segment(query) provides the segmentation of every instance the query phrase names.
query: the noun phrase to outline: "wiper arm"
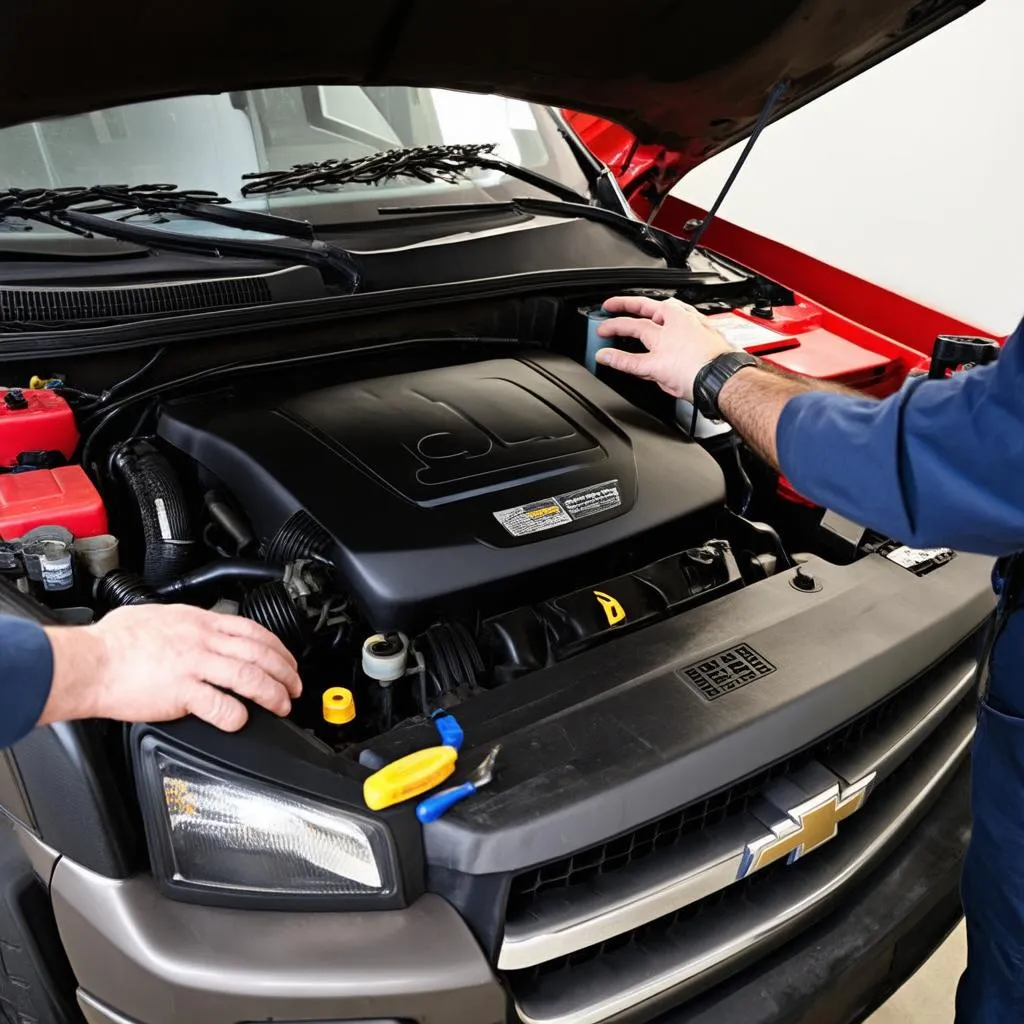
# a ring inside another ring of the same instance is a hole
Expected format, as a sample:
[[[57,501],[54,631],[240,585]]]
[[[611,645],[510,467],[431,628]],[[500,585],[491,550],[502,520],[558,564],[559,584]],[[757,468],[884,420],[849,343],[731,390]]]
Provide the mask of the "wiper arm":
[[[228,206],[229,200],[216,194],[194,190],[177,193],[160,192],[133,196],[134,205],[138,207],[138,213],[131,213],[124,220],[142,214],[158,214],[174,213],[195,219],[241,229],[261,232],[310,241],[316,241],[315,229],[309,222],[267,213],[238,209]],[[111,205],[107,211],[90,208],[87,212],[100,214],[104,212],[117,212],[119,206]]]
[[[170,184],[132,186],[99,186],[52,189],[9,189],[0,191],[0,222],[12,218],[37,222],[86,237],[107,237],[155,249],[193,254],[292,261],[340,272],[355,292],[362,277],[354,256],[345,249],[317,240],[311,224],[279,216],[228,207],[229,200],[210,191],[180,190]],[[146,214],[164,215],[170,213],[239,229],[273,234],[296,241],[211,238],[130,223],[130,218]],[[113,213],[127,213],[123,218],[111,218]]]
[[[486,203],[460,203],[378,208],[378,214],[392,216],[466,213],[473,214],[502,211],[532,213],[557,217],[587,219],[605,224],[626,234],[647,250],[672,262],[680,260],[684,248],[675,237],[661,230],[612,210],[576,202],[563,202],[531,197],[517,197],[511,200]]]
[[[353,183],[374,185],[401,177],[413,178],[424,182],[443,181],[453,184],[465,179],[469,171],[475,169],[495,169],[569,202],[588,204],[588,198],[574,189],[545,175],[493,156],[496,143],[423,146],[392,150],[352,159],[330,159],[318,162],[295,165],[290,170],[256,172],[243,175],[242,195],[266,195],[321,188]]]
[[[122,222],[141,215],[156,215],[160,217],[172,213],[246,230],[258,231],[313,241],[316,235],[309,222],[263,213],[229,208],[230,199],[208,190],[183,190],[168,184],[150,184],[141,186],[101,185],[82,187],[23,189],[16,188],[0,191],[0,220],[9,217],[40,221],[53,225],[54,217],[73,210],[99,215],[125,213]]]

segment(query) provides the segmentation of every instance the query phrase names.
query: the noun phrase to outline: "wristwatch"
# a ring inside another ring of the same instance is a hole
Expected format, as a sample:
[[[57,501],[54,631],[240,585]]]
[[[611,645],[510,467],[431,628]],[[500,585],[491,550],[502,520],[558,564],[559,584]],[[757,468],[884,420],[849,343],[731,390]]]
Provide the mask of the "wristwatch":
[[[721,353],[702,367],[698,372],[693,384],[694,405],[701,414],[711,420],[721,420],[722,414],[718,404],[718,400],[722,387],[736,372],[745,367],[759,365],[759,359],[744,351]]]

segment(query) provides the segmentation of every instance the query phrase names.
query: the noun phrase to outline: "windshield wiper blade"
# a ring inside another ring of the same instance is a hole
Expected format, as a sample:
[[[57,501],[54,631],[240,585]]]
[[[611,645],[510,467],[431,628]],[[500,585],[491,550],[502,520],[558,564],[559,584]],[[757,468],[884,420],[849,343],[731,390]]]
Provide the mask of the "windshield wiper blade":
[[[587,219],[605,224],[626,234],[649,251],[670,261],[679,260],[683,247],[675,237],[644,222],[609,209],[576,202],[564,202],[531,197],[517,197],[510,200],[486,203],[459,203],[377,208],[380,215],[391,216],[443,214],[502,212],[532,213],[557,217]]]
[[[588,203],[587,197],[571,187],[540,173],[494,156],[495,143],[421,146],[392,150],[352,159],[330,159],[318,162],[294,165],[290,170],[254,172],[243,176],[242,195],[269,195],[304,190],[316,190],[352,183],[374,185],[401,177],[413,178],[423,182],[442,181],[454,184],[466,178],[469,171],[476,169],[498,170],[569,202]]]
[[[185,190],[169,184],[158,183],[135,186],[113,185],[95,185],[86,187],[40,188],[29,189],[11,188],[0,192],[0,221],[11,217],[42,220],[49,224],[53,215],[77,208],[84,212],[100,215],[125,213],[124,221],[143,215],[154,215],[165,218],[167,214],[187,215],[193,218],[243,229],[313,240],[316,234],[309,222],[259,212],[231,209],[229,199],[209,190]]]
[[[335,271],[343,276],[355,292],[362,276],[353,253],[317,239],[310,223],[263,213],[230,208],[228,199],[204,190],[181,190],[170,184],[136,186],[108,185],[54,189],[9,189],[0,191],[0,221],[13,218],[40,223],[86,237],[103,236],[153,249],[203,255],[292,261]],[[162,216],[170,213],[244,230],[273,234],[294,241],[221,238],[193,235],[130,222],[131,218],[145,214]],[[127,213],[123,218],[111,217],[114,213]]]

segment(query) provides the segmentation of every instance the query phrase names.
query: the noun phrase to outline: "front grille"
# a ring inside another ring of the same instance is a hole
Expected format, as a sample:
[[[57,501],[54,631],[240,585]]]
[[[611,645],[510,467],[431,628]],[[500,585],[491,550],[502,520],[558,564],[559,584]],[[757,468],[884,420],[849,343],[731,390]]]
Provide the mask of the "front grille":
[[[674,811],[629,833],[577,852],[571,856],[521,873],[512,881],[506,917],[513,920],[525,916],[542,893],[586,884],[598,876],[620,871],[658,851],[678,845],[689,836],[720,824],[747,811],[768,783],[793,773],[811,760],[822,760],[860,744],[867,736],[904,712],[916,697],[912,687],[908,686],[833,732],[817,743],[758,773],[721,790],[696,803]]]
[[[602,942],[522,971],[508,973],[517,985],[571,969],[631,947],[643,950],[645,945],[662,943],[679,926],[685,924],[692,927],[692,922],[714,911],[727,909],[724,904],[738,908],[745,904],[752,904],[760,891],[771,886],[781,873],[792,874],[795,869],[783,859],[733,884],[689,905]],[[878,706],[847,725],[814,749],[842,749],[853,738],[868,731],[880,716],[894,713],[890,708],[898,696]],[[881,784],[871,798],[876,801],[888,786],[898,785],[902,779],[914,773],[920,761],[929,755],[927,743],[903,762],[900,767]],[[960,701],[951,718],[974,704],[975,696],[971,693]]]
[[[970,637],[931,669],[841,727],[752,776],[624,834],[513,877],[497,965],[507,983],[520,1020],[535,1024],[599,1024],[671,991],[676,999],[688,999],[735,971],[755,946],[763,955],[826,912],[836,897],[906,836],[960,766],[973,734],[975,645]],[[865,807],[840,824],[838,835],[792,865],[785,858],[741,878],[748,843],[760,842],[791,796],[822,794],[870,777],[873,781]]]
[[[801,762],[796,758],[790,758],[727,788],[697,803],[671,813],[620,837],[586,849],[566,858],[515,876],[510,890],[507,917],[511,919],[525,916],[542,893],[557,889],[568,889],[585,884],[597,876],[620,871],[660,850],[678,845],[688,836],[719,824],[747,810],[767,784],[792,772]]]

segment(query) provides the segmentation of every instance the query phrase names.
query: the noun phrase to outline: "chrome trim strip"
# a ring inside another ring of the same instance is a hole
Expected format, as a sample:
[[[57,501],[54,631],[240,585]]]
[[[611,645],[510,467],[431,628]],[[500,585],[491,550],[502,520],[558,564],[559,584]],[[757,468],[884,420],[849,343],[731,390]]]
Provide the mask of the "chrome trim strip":
[[[592,887],[566,900],[544,905],[543,915],[507,925],[498,961],[499,970],[520,970],[563,956],[640,926],[708,896],[737,881],[748,841],[764,833],[766,827],[750,814],[744,814],[725,827],[694,836],[684,849],[675,849],[666,857],[639,863],[630,871],[628,892],[600,877]]]
[[[627,874],[597,878],[588,888],[573,892],[570,899],[558,891],[544,895],[542,904],[527,919],[508,921],[498,959],[499,970],[517,970],[532,967],[606,940],[682,908],[734,883],[739,877],[746,847],[764,835],[766,825],[750,812],[711,830],[696,835],[683,846],[666,851],[660,856],[632,866]],[[834,782],[836,774],[847,781],[877,772],[880,778],[912,753],[942,722],[950,710],[970,689],[973,667],[939,693],[936,682],[923,690],[921,703],[927,710],[909,712],[880,733],[878,742],[871,742],[871,754],[855,761],[854,757],[829,759],[829,775]]]
[[[882,777],[888,774],[912,753],[941,723],[950,713],[957,703],[967,695],[973,685],[977,664],[976,659],[972,656],[964,659],[965,667],[961,669],[953,686],[942,689],[933,683],[922,695],[922,704],[933,701],[930,707],[906,729],[906,720],[890,723],[874,734],[862,749],[842,756],[831,756],[823,762],[831,771],[847,780],[859,778],[874,770]]]
[[[758,907],[756,920],[740,920],[730,912],[702,919],[701,927],[664,940],[664,947],[616,952],[589,965],[582,965],[576,978],[568,982],[564,974],[553,975],[546,986],[543,981],[532,991],[516,997],[516,1009],[524,1024],[596,1024],[680,986],[739,955],[847,885],[904,832],[908,830],[929,801],[959,767],[974,734],[975,716],[967,713],[941,748],[927,755],[912,776],[894,789],[883,791],[861,817],[853,819],[855,839],[825,849],[775,885]]]

